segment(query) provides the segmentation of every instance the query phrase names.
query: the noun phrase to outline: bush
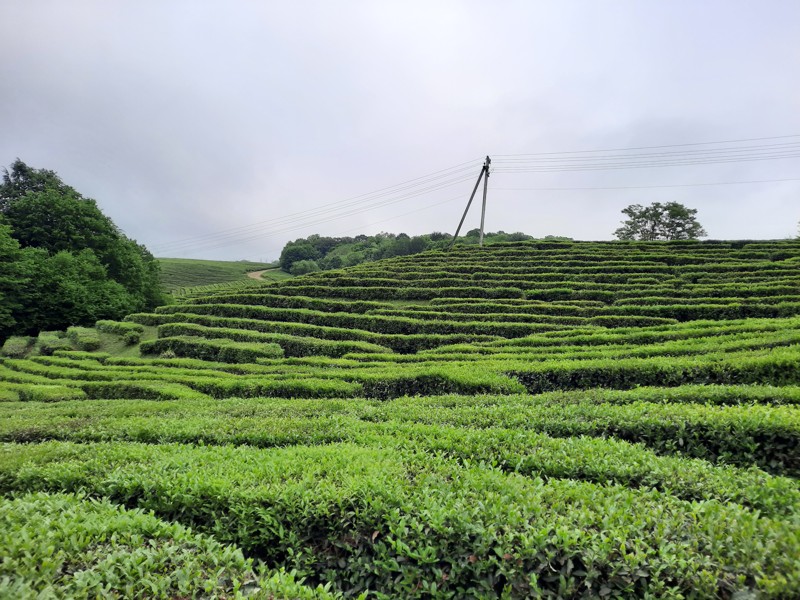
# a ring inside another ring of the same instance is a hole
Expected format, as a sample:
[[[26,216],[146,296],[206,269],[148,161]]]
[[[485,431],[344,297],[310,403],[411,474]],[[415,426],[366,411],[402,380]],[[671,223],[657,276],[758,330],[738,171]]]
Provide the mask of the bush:
[[[689,503],[665,493],[557,479],[528,478],[483,466],[463,465],[425,454],[341,444],[310,448],[292,447],[266,451],[247,447],[208,447],[120,443],[73,444],[48,442],[7,446],[0,468],[0,492],[52,489],[82,490],[174,519],[198,533],[212,533],[220,543],[235,543],[246,553],[262,557],[269,564],[316,575],[351,597],[368,588],[393,598],[511,597],[719,597],[723,581],[724,596],[769,589],[773,597],[790,597],[800,585],[799,542],[793,528],[738,506],[711,502]]]
[[[290,274],[297,276],[319,271],[321,270],[317,262],[309,259],[307,260],[300,260],[293,263],[289,270]]]
[[[234,363],[254,363],[257,358],[283,358],[283,350],[278,344],[270,343],[249,343],[237,342],[226,339],[216,339],[210,340],[192,336],[174,336],[142,343],[140,347],[142,354],[162,354],[167,351],[172,351],[175,356],[181,357],[196,358],[204,360]]]
[[[30,350],[36,338],[25,336],[12,336],[5,341],[0,352],[4,356],[12,358],[23,358]]]
[[[208,535],[199,535],[180,525],[165,522],[143,511],[122,508],[107,500],[95,500],[79,494],[54,494],[36,493],[0,501],[0,551],[5,559],[0,566],[0,596],[7,598],[94,598],[107,597],[140,599],[147,598],[187,598],[192,597],[243,598],[242,590],[255,585],[269,598],[324,599],[333,597],[322,591],[303,586],[289,574],[256,572],[252,560],[244,558],[240,549],[220,544]]]
[[[144,331],[144,327],[140,324],[128,321],[100,320],[96,322],[95,327],[99,332],[110,333],[118,336],[125,340],[126,344],[131,345],[139,342],[141,335]]]
[[[67,329],[66,336],[79,350],[88,351],[93,351],[99,349],[101,345],[101,341],[97,330],[90,328],[73,326]]]
[[[68,350],[72,349],[72,345],[69,340],[65,338],[65,332],[59,331],[41,331],[37,338],[37,347],[40,354],[46,356],[52,355],[56,350]]]

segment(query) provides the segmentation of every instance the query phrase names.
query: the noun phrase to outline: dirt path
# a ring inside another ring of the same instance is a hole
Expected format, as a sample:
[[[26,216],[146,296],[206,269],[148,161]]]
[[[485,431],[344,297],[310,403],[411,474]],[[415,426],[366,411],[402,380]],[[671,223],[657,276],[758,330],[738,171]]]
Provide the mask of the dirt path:
[[[274,270],[272,269],[267,269],[265,270],[255,271],[251,272],[247,272],[247,276],[250,278],[258,280],[262,280],[262,276],[265,272],[269,270]]]

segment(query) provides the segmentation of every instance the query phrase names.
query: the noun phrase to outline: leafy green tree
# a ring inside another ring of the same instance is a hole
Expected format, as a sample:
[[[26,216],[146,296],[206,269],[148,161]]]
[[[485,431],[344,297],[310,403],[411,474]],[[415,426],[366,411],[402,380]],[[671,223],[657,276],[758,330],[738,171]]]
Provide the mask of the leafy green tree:
[[[279,262],[281,269],[290,273],[293,263],[304,260],[318,260],[321,256],[320,252],[310,243],[304,239],[298,239],[285,245],[280,255]]]
[[[25,288],[27,281],[23,274],[19,244],[16,240],[11,237],[11,230],[9,226],[0,223],[0,333],[13,331],[17,321],[15,314],[21,307],[19,301],[19,291]]]
[[[615,232],[615,236],[621,240],[640,240],[644,241],[661,240],[681,240],[696,239],[707,235],[705,231],[695,217],[697,210],[688,208],[681,204],[674,202],[664,203],[654,203],[646,207],[638,204],[631,205],[621,211],[628,217]]]
[[[54,171],[31,168],[17,157],[10,170],[4,167],[3,182],[0,186],[0,212],[4,212],[9,204],[29,192],[42,192],[48,189],[55,189],[63,193],[74,193],[73,189],[63,183]]]
[[[111,254],[121,235],[109,218],[102,214],[94,201],[82,198],[72,190],[63,192],[55,188],[48,188],[42,191],[30,191],[10,202],[4,212],[4,216],[13,229],[13,234],[22,247],[32,246],[44,249],[53,254],[64,250],[75,251],[90,249],[99,255],[105,257]]]
[[[61,251],[51,256],[39,249],[30,248],[25,251],[26,270],[30,280],[20,299],[23,307],[18,314],[19,333],[34,333],[40,330],[61,330],[73,325],[92,324],[99,319],[114,318],[124,315],[135,302],[130,293],[120,284],[107,276],[107,271],[92,251],[86,250],[76,253]]]
[[[308,273],[320,271],[320,267],[316,261],[312,260],[301,260],[299,261],[295,261],[290,269],[290,273],[293,275],[303,275]]]
[[[15,257],[15,277],[23,283],[9,294],[0,289],[0,331],[3,335],[64,327],[70,325],[87,325],[99,318],[120,318],[128,313],[149,309],[164,303],[165,298],[160,286],[158,262],[145,248],[125,236],[108,217],[101,212],[94,200],[85,198],[71,187],[63,183],[53,171],[33,169],[18,159],[4,175],[0,190],[0,216],[8,227],[0,237],[0,256]],[[0,288],[2,288],[3,270],[0,266]]]

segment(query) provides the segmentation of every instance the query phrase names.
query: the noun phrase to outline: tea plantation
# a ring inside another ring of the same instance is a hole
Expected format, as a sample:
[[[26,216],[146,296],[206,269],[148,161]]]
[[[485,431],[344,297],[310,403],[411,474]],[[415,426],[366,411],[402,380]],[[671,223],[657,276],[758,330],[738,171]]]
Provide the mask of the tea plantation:
[[[287,598],[799,598],[800,580],[800,241],[735,242],[522,242],[430,252],[270,283],[251,282],[184,291],[178,303],[84,329],[7,341],[0,369],[0,553],[0,597]]]

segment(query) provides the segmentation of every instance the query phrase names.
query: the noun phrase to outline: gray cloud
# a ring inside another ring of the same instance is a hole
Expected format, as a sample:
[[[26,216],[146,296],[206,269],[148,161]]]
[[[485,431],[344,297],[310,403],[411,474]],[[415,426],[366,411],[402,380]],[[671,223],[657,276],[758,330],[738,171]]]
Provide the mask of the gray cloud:
[[[247,226],[346,199],[489,154],[506,154],[659,145],[800,133],[800,47],[795,43],[800,6],[794,1],[618,2],[321,2],[133,2],[7,0],[0,8],[0,164],[9,164],[18,156],[34,167],[53,169],[85,195],[91,196],[128,234],[162,254],[222,258],[274,258],[287,240],[317,232],[329,235],[384,231],[416,233],[454,229],[472,185],[470,181],[388,206],[303,227],[304,221]],[[493,174],[487,227],[596,240],[610,238],[627,204],[675,200],[694,207],[710,235],[717,238],[772,238],[793,235],[800,213],[800,182],[631,190],[535,191],[504,188],[643,186],[792,178],[800,161],[796,159],[596,172]],[[220,247],[210,236],[187,248],[168,243],[240,227],[241,241]],[[477,211],[466,225],[477,225]]]

